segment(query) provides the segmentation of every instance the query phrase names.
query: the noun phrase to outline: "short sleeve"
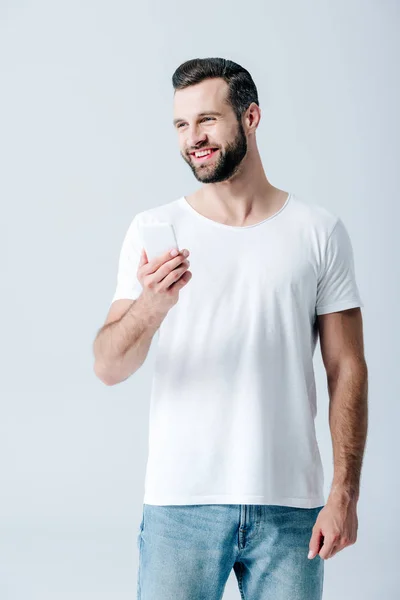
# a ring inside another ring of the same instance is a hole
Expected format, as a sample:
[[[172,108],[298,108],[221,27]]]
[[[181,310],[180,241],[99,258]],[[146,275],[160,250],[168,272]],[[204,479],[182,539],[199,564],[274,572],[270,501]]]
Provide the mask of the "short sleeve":
[[[339,217],[328,239],[324,258],[322,262],[317,285],[316,314],[319,315],[364,306],[360,296],[355,276],[353,250],[350,238],[346,228],[342,220]]]
[[[140,260],[140,256],[142,247],[138,225],[138,215],[135,215],[127,231],[121,247],[119,258],[116,289],[113,297],[111,303],[118,299],[136,299],[141,293],[143,289],[137,277],[137,272]]]

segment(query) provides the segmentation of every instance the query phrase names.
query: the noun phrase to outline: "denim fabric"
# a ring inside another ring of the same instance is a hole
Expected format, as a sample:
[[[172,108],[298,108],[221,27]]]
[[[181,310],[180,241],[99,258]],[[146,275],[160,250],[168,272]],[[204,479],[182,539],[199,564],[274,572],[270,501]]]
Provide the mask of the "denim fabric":
[[[324,560],[318,555],[312,559],[307,558],[312,529],[322,506],[314,508],[305,508],[275,505],[233,504],[157,505],[143,504],[143,512],[137,539],[139,558],[137,600],[221,600],[232,567],[237,579],[242,600],[321,600],[323,588]]]

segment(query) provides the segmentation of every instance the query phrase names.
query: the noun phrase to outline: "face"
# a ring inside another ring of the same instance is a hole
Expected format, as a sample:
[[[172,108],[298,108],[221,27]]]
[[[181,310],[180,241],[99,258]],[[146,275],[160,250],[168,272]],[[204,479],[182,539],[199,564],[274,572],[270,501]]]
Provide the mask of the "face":
[[[223,79],[215,78],[206,80],[200,83],[181,90],[176,91],[174,99],[174,124],[178,137],[181,156],[190,167],[197,180],[203,183],[217,183],[231,178],[237,171],[247,152],[247,140],[242,123],[238,121],[232,108],[225,101],[228,91],[228,85]],[[212,149],[211,155],[196,157],[194,153],[203,149]]]

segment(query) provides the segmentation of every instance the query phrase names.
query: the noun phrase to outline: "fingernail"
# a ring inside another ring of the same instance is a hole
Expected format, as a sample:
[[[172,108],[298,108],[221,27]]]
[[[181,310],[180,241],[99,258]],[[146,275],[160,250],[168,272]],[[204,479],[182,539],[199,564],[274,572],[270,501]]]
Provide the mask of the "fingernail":
[[[170,253],[172,257],[173,256],[176,256],[178,254],[178,250],[174,248],[175,249],[172,249]]]
[[[312,549],[311,551],[310,549],[308,556],[309,559],[312,557],[313,553]]]

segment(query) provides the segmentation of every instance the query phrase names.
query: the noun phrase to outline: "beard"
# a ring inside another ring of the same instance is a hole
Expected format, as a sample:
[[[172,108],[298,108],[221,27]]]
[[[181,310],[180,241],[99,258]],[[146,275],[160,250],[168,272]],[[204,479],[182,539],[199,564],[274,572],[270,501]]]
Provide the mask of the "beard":
[[[225,152],[219,148],[219,154],[217,160],[211,163],[204,162],[194,163],[191,158],[187,159],[185,155],[181,155],[189,165],[194,175],[199,182],[206,183],[216,183],[224,181],[231,178],[238,170],[240,165],[247,153],[247,141],[241,121],[238,121],[238,130],[234,140],[226,145]]]

